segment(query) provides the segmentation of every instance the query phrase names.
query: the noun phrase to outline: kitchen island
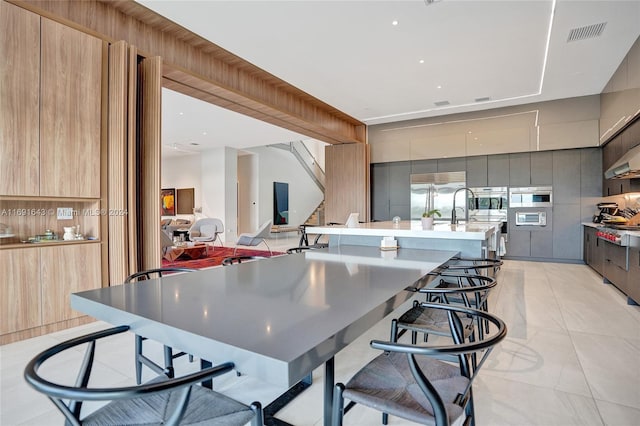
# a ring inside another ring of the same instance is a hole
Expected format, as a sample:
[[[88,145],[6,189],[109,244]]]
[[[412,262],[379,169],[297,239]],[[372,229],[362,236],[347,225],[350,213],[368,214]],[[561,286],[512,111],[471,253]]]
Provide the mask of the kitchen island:
[[[394,237],[399,248],[409,248],[459,251],[461,256],[477,258],[484,257],[492,257],[491,252],[495,252],[499,241],[500,223],[478,222],[459,224],[453,224],[442,222],[436,222],[431,230],[423,230],[421,222],[413,220],[396,223],[392,221],[361,223],[356,227],[347,227],[342,225],[309,227],[306,233],[329,235],[329,246],[350,245],[381,246],[381,240],[385,237]]]

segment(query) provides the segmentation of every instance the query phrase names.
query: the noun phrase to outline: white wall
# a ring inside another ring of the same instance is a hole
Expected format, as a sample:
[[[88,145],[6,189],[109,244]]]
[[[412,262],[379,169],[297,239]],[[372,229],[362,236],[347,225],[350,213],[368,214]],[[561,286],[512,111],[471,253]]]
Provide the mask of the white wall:
[[[237,207],[236,203],[237,195],[237,150],[230,148],[217,148],[203,152],[201,156],[202,216],[221,219],[225,227],[224,241],[235,241],[237,237]]]
[[[258,147],[244,150],[257,154],[258,172],[258,223],[260,224],[273,219],[273,182],[285,182],[289,184],[289,219],[290,225],[300,225],[310,216],[323,199],[324,195],[290,152],[281,149],[266,147]]]
[[[231,148],[217,148],[195,155],[162,159],[162,175],[161,180],[163,188],[195,188],[195,207],[202,207],[202,216],[222,219],[225,227],[225,234],[222,240],[236,242],[238,233],[255,231],[262,223],[273,218],[273,182],[285,182],[289,184],[289,214],[290,224],[295,226],[303,223],[313,212],[323,199],[324,195],[290,152],[280,149],[265,147],[258,147],[244,150],[252,155],[246,155],[246,165],[238,156],[238,150]],[[251,208],[255,209],[247,229],[238,230],[238,186],[245,179],[251,180],[249,200]],[[175,218],[193,219],[192,215],[180,215]]]
[[[201,164],[200,155],[188,155],[176,157],[163,158],[161,164],[161,188],[173,188],[177,189],[186,188],[194,188],[194,206],[198,207],[202,205],[201,176]],[[177,215],[174,217],[164,217],[167,218],[179,218],[193,220],[193,214],[188,215]]]
[[[325,147],[329,144],[313,139],[303,140],[303,143],[315,159],[317,163],[324,172],[325,170]]]

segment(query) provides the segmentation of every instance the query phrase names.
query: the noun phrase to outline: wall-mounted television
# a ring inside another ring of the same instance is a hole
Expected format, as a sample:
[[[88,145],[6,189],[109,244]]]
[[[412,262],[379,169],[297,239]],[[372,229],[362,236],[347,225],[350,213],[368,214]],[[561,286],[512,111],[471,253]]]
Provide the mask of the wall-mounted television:
[[[288,187],[288,183],[278,182],[274,182],[273,201],[273,225],[285,225],[289,223],[288,211],[289,207]]]

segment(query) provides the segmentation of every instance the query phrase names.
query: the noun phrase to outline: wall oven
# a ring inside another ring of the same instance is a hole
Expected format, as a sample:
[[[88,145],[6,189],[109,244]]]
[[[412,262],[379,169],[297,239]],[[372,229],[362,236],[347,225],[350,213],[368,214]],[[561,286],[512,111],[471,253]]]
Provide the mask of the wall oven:
[[[470,222],[497,222],[501,223],[501,233],[506,237],[508,228],[507,225],[508,191],[507,187],[476,187],[471,189],[476,196],[468,197],[469,215]]]
[[[551,207],[553,199],[552,192],[552,187],[514,187],[509,189],[509,208],[528,207]]]
[[[547,213],[544,211],[515,211],[515,226],[547,226]]]
[[[474,211],[478,215],[506,215],[506,210],[508,206],[507,187],[484,187],[482,188],[470,188],[476,196],[474,197],[469,197],[468,203],[470,211]]]

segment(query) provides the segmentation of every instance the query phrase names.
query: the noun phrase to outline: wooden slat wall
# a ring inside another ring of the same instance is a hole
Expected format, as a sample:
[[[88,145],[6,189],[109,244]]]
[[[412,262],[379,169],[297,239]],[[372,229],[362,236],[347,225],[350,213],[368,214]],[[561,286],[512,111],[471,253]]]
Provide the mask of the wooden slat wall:
[[[94,0],[76,1],[36,0],[10,0],[11,2],[39,13],[89,31],[110,41],[124,40],[137,47],[144,57],[161,56],[166,66],[165,71],[171,74],[171,79],[187,90],[199,89],[189,94],[193,96],[204,96],[205,100],[268,122],[276,122],[280,126],[329,143],[365,142],[365,124],[227,51],[133,1]]]
[[[128,103],[127,108],[128,112],[127,121],[127,137],[128,141],[127,154],[128,182],[127,180],[128,208],[128,235],[129,257],[129,275],[140,270],[139,266],[141,262],[138,242],[141,235],[141,231],[138,227],[139,198],[138,193],[140,187],[139,183],[138,172],[139,168],[138,163],[137,139],[138,119],[137,115],[138,89],[138,54],[137,50],[134,46],[130,46],[128,52],[128,86],[129,90],[127,100]]]
[[[128,212],[127,154],[128,74],[128,53],[127,44],[123,41],[112,44],[109,48],[109,110],[108,131],[109,135],[108,152],[108,210],[115,212],[124,211]],[[122,283],[129,274],[128,239],[127,215],[113,214],[108,217],[109,234],[108,238],[109,264],[109,282],[113,284]]]
[[[369,221],[369,146],[364,144],[344,144],[342,145],[330,145],[325,148],[325,173],[326,177],[325,186],[325,222],[344,223],[350,213],[359,212],[359,221]]]
[[[143,59],[139,66],[139,83],[141,87],[142,109],[139,123],[141,127],[140,148],[140,182],[138,195],[141,201],[141,208],[139,216],[141,223],[142,237],[139,241],[139,246],[141,250],[141,268],[145,270],[160,267],[161,263],[160,224],[161,216],[160,212],[161,160],[161,107],[162,73],[162,59],[157,57]]]

